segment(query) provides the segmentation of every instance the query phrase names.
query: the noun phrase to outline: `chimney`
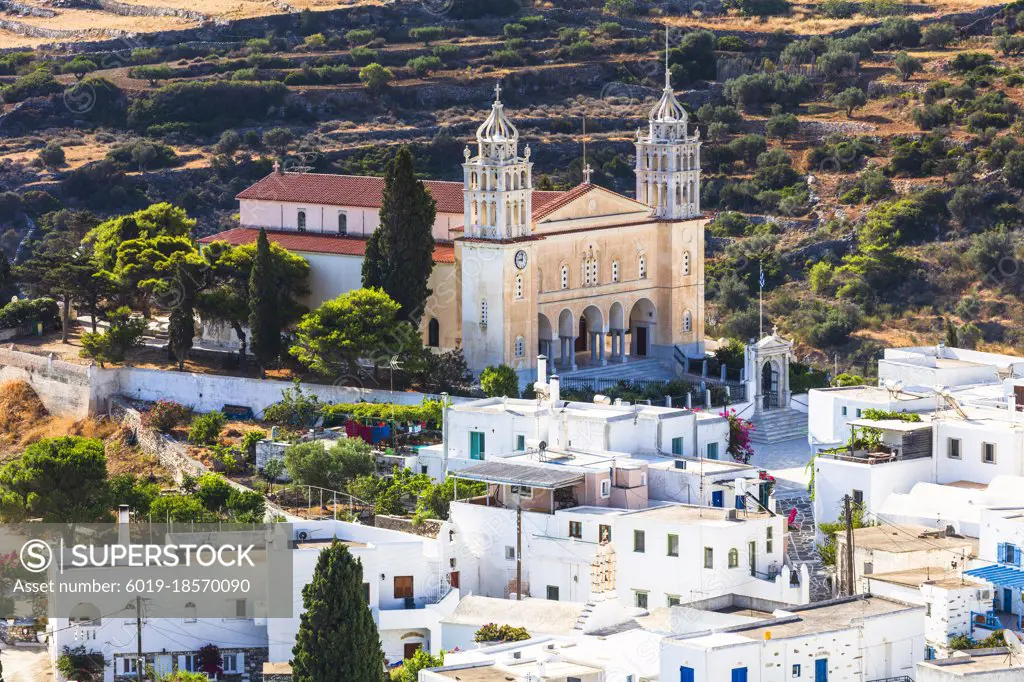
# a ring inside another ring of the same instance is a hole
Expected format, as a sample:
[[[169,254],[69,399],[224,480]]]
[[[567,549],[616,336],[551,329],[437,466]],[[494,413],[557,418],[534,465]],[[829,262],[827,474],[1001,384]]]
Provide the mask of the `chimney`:
[[[537,382],[545,382],[547,378],[547,357],[541,353],[537,358]]]
[[[552,375],[549,380],[549,395],[551,403],[557,403],[560,399],[560,381],[558,375]]]
[[[118,520],[118,544],[125,546],[130,545],[130,511],[128,505],[123,504],[119,506],[117,514]]]

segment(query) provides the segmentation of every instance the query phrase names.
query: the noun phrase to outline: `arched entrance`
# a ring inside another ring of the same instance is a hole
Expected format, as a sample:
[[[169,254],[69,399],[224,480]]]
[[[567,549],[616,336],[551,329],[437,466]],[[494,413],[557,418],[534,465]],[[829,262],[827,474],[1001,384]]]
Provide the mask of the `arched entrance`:
[[[538,313],[538,354],[543,354],[551,361],[548,366],[551,367],[554,362],[553,354],[554,352],[554,335],[550,321],[545,314]]]
[[[559,314],[558,326],[559,346],[559,357],[558,364],[566,369],[571,370],[576,369],[575,355],[576,351],[575,346],[575,342],[574,323],[575,319],[573,313],[568,309],[563,309]]]
[[[585,348],[590,351],[589,364],[601,366],[605,364],[605,327],[603,314],[601,310],[595,306],[591,305],[584,309],[579,328],[579,338],[585,339]]]
[[[657,323],[656,308],[649,299],[641,298],[632,306],[629,319],[629,331],[631,336],[630,347],[630,354],[639,357],[644,357],[651,354],[654,329]]]
[[[586,318],[581,316],[578,322],[578,326],[579,332],[575,340],[575,352],[581,352],[586,351],[588,347],[587,341],[588,335],[588,327]]]
[[[611,361],[616,362],[622,362],[625,358],[625,340],[626,332],[625,313],[621,303],[615,301],[610,308],[609,313],[609,334],[611,338]]]
[[[761,377],[761,388],[763,396],[763,407],[766,409],[774,408],[779,406],[780,373],[776,364],[771,361],[763,363]]]

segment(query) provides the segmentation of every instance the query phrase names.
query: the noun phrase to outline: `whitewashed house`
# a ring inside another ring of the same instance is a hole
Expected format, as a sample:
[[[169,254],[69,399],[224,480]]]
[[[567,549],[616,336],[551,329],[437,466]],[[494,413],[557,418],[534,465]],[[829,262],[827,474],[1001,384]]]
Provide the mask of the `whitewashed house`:
[[[988,625],[989,629],[1004,627],[1012,629],[1020,635],[1024,629],[1021,624],[1024,620],[1024,508],[1017,506],[1016,508],[994,509],[985,510],[982,514],[979,555],[966,574],[991,585],[994,592],[994,611]]]

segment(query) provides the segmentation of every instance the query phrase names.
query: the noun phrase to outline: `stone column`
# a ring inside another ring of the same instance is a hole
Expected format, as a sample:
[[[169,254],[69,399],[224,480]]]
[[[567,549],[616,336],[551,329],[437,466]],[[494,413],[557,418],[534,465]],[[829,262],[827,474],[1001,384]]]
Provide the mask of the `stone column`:
[[[625,362],[625,357],[626,353],[625,348],[625,338],[626,332],[624,329],[620,329],[618,333],[619,333],[619,358],[621,362]]]
[[[600,332],[597,335],[598,340],[599,356],[600,366],[606,366],[607,362],[605,356],[605,337],[604,333]]]
[[[577,370],[575,351],[575,337],[568,337],[567,342],[569,353],[569,370]]]

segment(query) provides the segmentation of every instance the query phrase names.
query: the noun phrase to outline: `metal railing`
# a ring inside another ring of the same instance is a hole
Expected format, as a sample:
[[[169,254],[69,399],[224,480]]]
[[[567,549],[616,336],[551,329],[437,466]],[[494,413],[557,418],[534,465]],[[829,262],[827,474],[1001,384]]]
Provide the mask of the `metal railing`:
[[[597,393],[614,390],[644,393],[655,389],[661,394],[650,398],[652,404],[662,404],[662,396],[671,396],[674,406],[684,406],[687,394],[689,394],[691,403],[694,407],[707,407],[707,390],[711,393],[710,407],[717,407],[746,401],[746,385],[741,383],[723,383],[712,379],[701,379],[693,384],[687,380],[673,380],[637,379],[632,380],[592,377],[567,377],[560,380],[562,392]]]

